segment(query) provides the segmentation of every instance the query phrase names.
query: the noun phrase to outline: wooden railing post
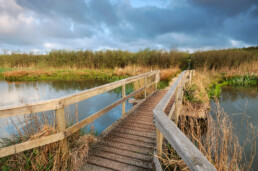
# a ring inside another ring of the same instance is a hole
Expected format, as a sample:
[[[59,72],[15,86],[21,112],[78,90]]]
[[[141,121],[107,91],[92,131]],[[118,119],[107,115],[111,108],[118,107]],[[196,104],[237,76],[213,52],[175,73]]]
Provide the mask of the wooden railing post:
[[[126,90],[126,85],[124,85],[126,84],[122,85],[122,98],[125,98],[126,94],[125,92]],[[126,115],[125,114],[125,102],[123,102],[122,105],[122,116]]]
[[[184,83],[185,85],[184,79],[186,75],[183,75],[183,76],[178,85],[176,90],[175,99],[175,115],[174,120],[175,118],[175,124],[178,125],[178,120],[180,113],[182,103],[183,91]]]
[[[189,73],[189,82],[191,86],[192,80],[192,70],[190,70]]]
[[[163,136],[161,132],[160,132],[158,128],[156,128],[156,145],[157,155],[160,156],[162,155],[162,146]]]
[[[174,119],[177,126],[178,123],[179,109],[179,92],[180,94],[179,89],[180,89],[179,86],[178,86],[175,93],[176,93],[175,96],[175,112]]]
[[[155,82],[156,80],[155,86],[156,90],[157,90],[159,79],[159,72],[157,72],[155,76]]]
[[[147,87],[144,89],[144,98],[148,97],[147,96]],[[144,86],[147,86],[147,78],[146,76],[144,79]]]
[[[58,132],[63,132],[66,128],[65,116],[64,112],[64,108],[59,108],[61,109],[56,109],[55,111],[57,124],[57,128]],[[61,141],[60,140],[60,145],[62,153],[63,157],[64,156],[68,153],[68,147],[67,140],[66,138],[64,139]]]

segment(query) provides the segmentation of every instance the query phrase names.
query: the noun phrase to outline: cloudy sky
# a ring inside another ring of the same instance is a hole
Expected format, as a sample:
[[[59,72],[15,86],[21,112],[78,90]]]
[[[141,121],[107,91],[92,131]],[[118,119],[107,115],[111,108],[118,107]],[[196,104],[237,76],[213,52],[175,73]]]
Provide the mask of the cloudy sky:
[[[147,48],[163,49],[194,50],[240,47],[258,45],[258,0],[0,0],[0,54],[2,49],[13,50],[44,52],[54,49],[68,49],[72,50],[85,49],[99,50],[102,49],[120,49],[132,51]]]

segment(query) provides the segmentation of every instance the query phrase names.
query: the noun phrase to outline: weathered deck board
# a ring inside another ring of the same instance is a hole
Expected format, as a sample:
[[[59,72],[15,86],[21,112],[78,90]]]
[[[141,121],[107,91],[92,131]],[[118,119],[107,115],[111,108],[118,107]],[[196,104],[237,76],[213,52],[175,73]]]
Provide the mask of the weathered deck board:
[[[153,123],[153,113],[152,111],[165,94],[167,92],[160,90],[143,103],[129,116],[125,119],[116,127],[111,131],[89,151],[89,156],[80,170],[103,170],[107,169],[116,170],[153,170],[153,153],[155,145],[156,132],[155,127]]]

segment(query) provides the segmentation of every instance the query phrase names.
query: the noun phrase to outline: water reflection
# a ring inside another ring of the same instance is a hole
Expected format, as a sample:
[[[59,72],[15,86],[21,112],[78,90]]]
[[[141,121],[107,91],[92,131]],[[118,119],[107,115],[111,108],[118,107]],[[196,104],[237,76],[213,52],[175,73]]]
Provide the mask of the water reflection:
[[[236,129],[235,131],[237,134],[239,138],[239,142],[243,145],[249,135],[247,133],[251,122],[253,124],[254,128],[258,129],[258,109],[257,105],[258,103],[258,93],[257,88],[244,88],[228,87],[224,87],[222,90],[221,96],[219,100],[220,104],[220,107],[224,109],[224,110],[232,119],[234,125]],[[252,167],[253,170],[258,170],[258,157],[257,152]],[[250,155],[250,145],[246,145],[245,152],[248,159]],[[211,101],[211,108],[216,109],[216,105],[215,105],[214,101]],[[258,149],[258,143],[256,143],[256,149]],[[256,142],[258,142],[258,138],[256,138]]]
[[[221,99],[223,102],[230,101],[235,101],[239,99],[256,99],[257,97],[258,88],[248,88],[240,87],[242,88],[230,87],[223,87],[221,98]]]
[[[101,85],[107,83],[103,81],[49,81],[27,82],[15,82],[9,83],[4,81],[0,81],[0,107],[17,105],[27,103],[35,102],[43,100],[54,99],[78,92]],[[79,121],[91,115],[109,105],[113,103],[121,98],[121,87],[116,89],[90,98],[85,100],[78,103],[78,117]],[[98,118],[94,123],[94,127],[97,133],[101,133],[101,132],[115,121],[121,117],[122,106],[120,105]],[[5,137],[15,132],[16,128],[12,125],[14,121],[20,129],[23,125],[19,123],[19,119],[22,123],[24,121],[24,117],[14,117],[8,118],[0,119],[0,137]],[[75,104],[65,108],[65,112],[71,114],[75,114],[76,110]],[[132,91],[132,86],[128,85],[127,88],[127,95]],[[133,105],[126,103],[126,111],[128,111]],[[43,114],[38,114],[41,119]]]

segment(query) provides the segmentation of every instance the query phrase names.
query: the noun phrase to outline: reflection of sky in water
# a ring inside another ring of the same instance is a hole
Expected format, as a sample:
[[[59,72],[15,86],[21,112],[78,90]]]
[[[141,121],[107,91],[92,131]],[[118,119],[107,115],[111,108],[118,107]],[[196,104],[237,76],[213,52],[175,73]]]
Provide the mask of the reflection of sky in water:
[[[220,99],[219,100],[221,108],[230,116],[236,129],[237,134],[240,130],[241,132],[239,136],[238,135],[241,145],[243,145],[247,135],[247,120],[249,122],[248,123],[252,123],[256,129],[256,132],[258,132],[258,92],[256,88],[250,88],[246,89],[242,88],[238,88],[226,87],[228,88],[223,88]],[[258,152],[256,152],[256,156],[253,163],[252,169],[254,170],[258,170]],[[250,145],[249,145],[245,148],[245,152],[248,158],[250,155]],[[215,109],[216,108],[213,102],[211,102],[211,108]],[[258,149],[258,138],[256,138],[256,149]],[[245,117],[242,122],[242,117],[244,112],[246,117]]]
[[[0,81],[0,108],[3,107],[29,103],[49,99],[54,99],[85,90],[96,86],[105,84],[105,82],[87,81],[54,81],[48,82],[44,81],[34,82],[8,83],[4,81]],[[85,100],[78,103],[78,109],[79,121],[87,117],[109,105],[121,98],[121,92],[119,91],[121,88],[117,91],[112,91],[101,94]],[[94,127],[98,133],[102,132],[108,126],[121,117],[122,106],[120,105],[98,118],[94,123]],[[15,130],[11,121],[10,118],[2,118],[0,121],[0,137],[6,137]],[[75,105],[71,105],[65,111],[71,113],[75,113]],[[126,111],[128,111],[133,105],[126,103]],[[14,123],[19,123],[17,117],[11,117]],[[23,116],[19,118],[20,121],[24,121]],[[18,124],[19,129],[22,126]]]

